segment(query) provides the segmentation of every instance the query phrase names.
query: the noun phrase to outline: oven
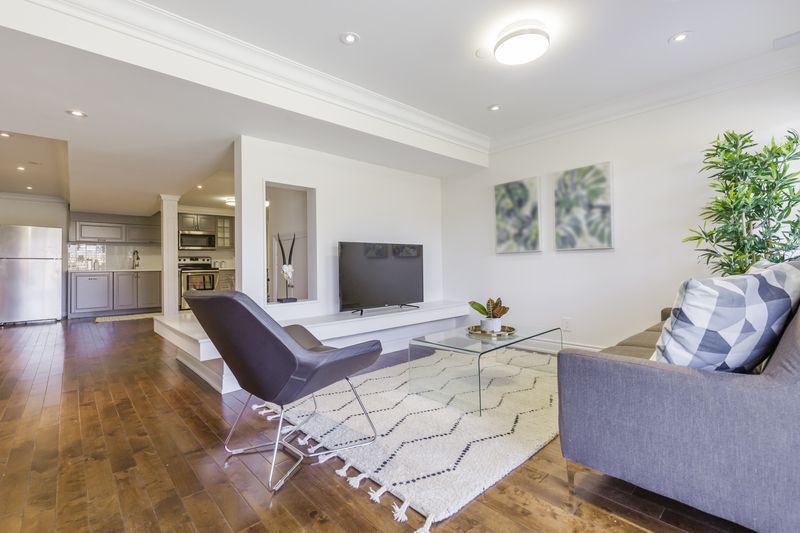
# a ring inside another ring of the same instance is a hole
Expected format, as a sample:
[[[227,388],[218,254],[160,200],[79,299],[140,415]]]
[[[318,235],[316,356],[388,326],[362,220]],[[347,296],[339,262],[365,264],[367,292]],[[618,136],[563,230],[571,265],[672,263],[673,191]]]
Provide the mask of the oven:
[[[188,310],[189,306],[183,297],[184,293],[190,290],[212,291],[218,290],[219,280],[219,270],[212,267],[212,261],[210,257],[179,257],[180,300],[179,307],[182,310]]]
[[[199,231],[179,231],[179,241],[178,246],[179,250],[216,250],[216,235],[217,234]]]

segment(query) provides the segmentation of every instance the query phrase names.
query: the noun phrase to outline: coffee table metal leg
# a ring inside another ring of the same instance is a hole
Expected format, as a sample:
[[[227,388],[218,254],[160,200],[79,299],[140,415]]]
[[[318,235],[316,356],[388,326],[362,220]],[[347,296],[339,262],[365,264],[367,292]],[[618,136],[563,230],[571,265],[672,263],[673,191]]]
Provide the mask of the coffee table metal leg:
[[[481,355],[478,356],[477,371],[478,369],[477,376],[478,388],[477,392],[478,396],[478,410],[479,416],[482,416],[482,397],[481,376]]]

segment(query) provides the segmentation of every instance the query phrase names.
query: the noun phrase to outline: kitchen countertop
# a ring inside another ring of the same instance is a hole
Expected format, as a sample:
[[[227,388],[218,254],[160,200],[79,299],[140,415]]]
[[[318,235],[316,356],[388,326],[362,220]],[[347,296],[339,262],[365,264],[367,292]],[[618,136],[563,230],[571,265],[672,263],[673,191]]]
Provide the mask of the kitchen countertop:
[[[92,273],[115,272],[161,272],[161,269],[150,269],[146,268],[128,269],[113,269],[106,268],[102,269],[93,270],[79,269],[69,269],[68,272],[71,273]]]

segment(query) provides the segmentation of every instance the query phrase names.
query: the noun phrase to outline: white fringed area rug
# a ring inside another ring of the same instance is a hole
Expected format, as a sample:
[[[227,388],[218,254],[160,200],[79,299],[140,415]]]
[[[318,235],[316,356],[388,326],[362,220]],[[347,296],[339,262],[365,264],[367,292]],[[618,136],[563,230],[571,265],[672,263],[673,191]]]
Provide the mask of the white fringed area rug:
[[[378,502],[388,492],[400,500],[394,504],[394,520],[406,522],[406,510],[411,507],[427,518],[421,531],[428,531],[431,525],[451,516],[550,442],[558,433],[558,411],[556,358],[550,355],[506,348],[482,357],[483,415],[478,417],[477,406],[464,408],[464,400],[477,400],[475,358],[441,350],[414,362],[413,376],[415,380],[424,374],[424,388],[445,399],[441,402],[409,391],[409,365],[401,364],[351,378],[379,432],[377,440],[368,446],[320,456],[320,463],[338,455],[347,463],[336,473],[349,479],[349,484],[355,489],[368,477],[380,485],[380,490],[370,492],[372,500]],[[312,444],[311,452],[356,441],[370,434],[369,427],[346,383],[340,382],[317,393],[318,411],[303,427],[306,437],[300,442]],[[308,398],[288,408],[287,417],[291,423],[299,423],[306,419],[313,408],[312,399]]]

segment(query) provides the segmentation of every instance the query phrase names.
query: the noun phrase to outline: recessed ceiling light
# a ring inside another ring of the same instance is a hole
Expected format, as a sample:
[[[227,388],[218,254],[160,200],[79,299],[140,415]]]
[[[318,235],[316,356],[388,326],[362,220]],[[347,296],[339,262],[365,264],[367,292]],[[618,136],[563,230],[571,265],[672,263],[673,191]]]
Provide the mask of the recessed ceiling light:
[[[270,203],[267,199],[265,202],[265,207],[267,207],[268,208],[270,204]]]
[[[84,118],[88,116],[85,112],[75,109],[71,110],[67,110],[66,113],[70,115],[75,117]]]
[[[360,36],[354,32],[347,32],[340,35],[340,40],[343,44],[347,45],[351,45],[355,44],[360,40]]]
[[[497,104],[496,104],[488,107],[488,110],[491,111],[499,111],[501,108],[501,106]]]
[[[682,43],[686,41],[690,38],[692,32],[688,31],[684,31],[679,33],[678,33],[669,38],[668,42],[671,44],[675,44]]]
[[[19,171],[25,171],[25,167],[21,166],[18,166],[17,169]]]
[[[0,132],[0,137],[6,138],[10,138],[12,136],[8,133],[4,132]]]
[[[231,207],[235,207],[236,203],[235,201],[235,197],[225,197],[223,200],[227,206]]]
[[[196,188],[199,189],[203,189],[203,185],[197,185]]]
[[[27,190],[31,190],[34,188],[31,186],[27,186],[26,188]]]
[[[548,50],[550,43],[549,34],[541,23],[529,20],[518,22],[508,26],[501,31],[495,44],[494,51],[495,59],[500,63],[506,65],[518,65],[527,63],[539,58]]]

